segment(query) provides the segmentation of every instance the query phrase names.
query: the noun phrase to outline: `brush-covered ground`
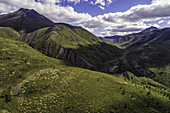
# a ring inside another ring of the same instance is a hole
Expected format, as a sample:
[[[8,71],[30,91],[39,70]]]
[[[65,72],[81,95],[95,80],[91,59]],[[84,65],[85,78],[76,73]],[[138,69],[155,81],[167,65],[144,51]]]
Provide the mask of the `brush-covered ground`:
[[[95,112],[118,113],[170,113],[170,99],[169,90],[166,86],[162,86],[152,81],[149,85],[150,81],[145,78],[137,78],[132,74],[128,72],[128,77],[126,78],[121,75],[111,75],[75,67],[63,61],[48,57],[35,50],[26,44],[22,42],[15,41],[10,39],[2,38],[1,36],[0,41],[0,113],[58,113],[69,112],[76,113]],[[156,86],[152,84],[157,84]]]

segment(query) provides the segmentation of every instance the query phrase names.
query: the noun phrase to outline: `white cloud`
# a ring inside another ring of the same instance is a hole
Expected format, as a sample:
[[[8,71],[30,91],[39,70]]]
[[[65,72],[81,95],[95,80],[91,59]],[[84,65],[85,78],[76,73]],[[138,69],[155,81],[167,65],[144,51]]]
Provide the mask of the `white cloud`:
[[[167,23],[167,25],[170,25],[170,19]]]
[[[96,4],[92,1],[90,1],[90,4],[94,5]]]
[[[92,21],[90,20],[85,21],[87,22],[83,22],[83,25],[86,25],[86,27],[91,27],[102,28],[99,26],[101,26],[105,27],[110,26],[110,29],[103,29],[105,30],[101,33],[104,34],[105,31],[108,34],[115,34],[122,33],[126,34],[132,32],[139,32],[139,31],[148,27],[150,27],[149,25],[145,24],[143,24],[147,21],[152,21],[159,20],[162,18],[166,18],[170,17],[170,12],[169,14],[170,8],[170,0],[153,0],[151,4],[147,5],[139,5],[131,7],[130,9],[124,12],[109,13],[101,15],[96,16],[95,18],[95,22],[97,23],[101,23],[100,25],[96,25],[93,21],[91,24],[85,24]],[[156,27],[160,27],[157,23],[151,24]],[[164,21],[161,21],[158,23],[162,22]],[[88,26],[89,25],[91,26]],[[123,25],[125,26],[122,26]]]
[[[146,21],[158,19],[162,17],[169,17],[170,15],[169,11],[170,9],[170,0],[166,0],[166,2],[163,0],[153,0],[156,1],[149,5],[139,5],[131,7],[128,11],[123,12],[111,13],[105,14],[103,15],[103,19],[105,19],[107,21],[113,22],[118,20],[125,21],[134,22],[144,20]],[[160,1],[164,1],[165,2],[160,2]]]
[[[93,30],[100,28],[104,30],[101,33],[101,35],[113,35],[120,34],[118,35],[128,34],[134,32],[138,32],[143,29],[150,27],[151,24],[145,24],[146,21],[151,21],[160,20],[157,25],[156,23],[152,24],[152,25],[156,27],[160,27],[158,24],[164,23],[163,22],[162,18],[166,18],[170,17],[170,0],[152,0],[152,3],[148,5],[139,5],[131,7],[130,9],[124,12],[109,13],[101,15],[94,17],[86,13],[77,13],[72,6],[67,6],[65,7],[60,5],[55,5],[55,3],[60,3],[66,0],[39,0],[39,2],[35,2],[34,0],[1,0],[0,5],[0,12],[5,13],[11,12],[17,10],[22,7],[27,8],[34,9],[40,13],[46,16],[55,22],[77,23],[91,31],[95,31]],[[106,8],[108,3],[109,4],[111,3],[115,0],[68,0],[66,1],[74,3],[76,4],[82,2],[88,2],[94,5],[96,5],[102,9]],[[170,21],[166,24],[170,25]]]
[[[88,0],[90,1],[90,4],[95,5],[99,5],[97,6],[103,10],[105,10],[105,6],[106,7],[114,1],[116,0],[96,0],[92,1]]]
[[[100,5],[105,6],[105,0],[96,0],[95,4],[102,4]]]
[[[69,2],[74,2],[74,4],[80,3],[80,0],[66,0]]]
[[[156,24],[151,25],[158,28],[161,27],[159,25],[155,23]]]
[[[105,10],[105,7],[104,7],[100,5],[101,6],[98,6],[100,9]]]
[[[107,0],[107,4],[111,4],[113,1],[114,0]]]
[[[136,33],[143,30],[144,29],[149,27],[151,27],[141,22],[140,24],[140,22],[136,23],[128,23],[124,22],[123,24],[113,24],[109,26],[106,26],[103,31],[103,32],[100,33],[100,36],[104,36],[106,32],[107,35],[105,36],[118,35],[126,35],[132,33]]]
[[[44,3],[47,4],[45,3],[52,4],[59,3],[63,0],[37,0],[39,2]]]
[[[164,20],[160,20],[159,22],[158,20],[158,24],[160,24],[164,23]]]
[[[22,7],[23,8],[35,9],[37,11],[41,14],[45,15],[46,16],[55,22],[61,22],[74,23],[78,23],[82,21],[87,20],[92,17],[90,15],[86,13],[79,13],[75,12],[73,8],[71,6],[63,7],[59,5],[55,5],[55,2],[57,2],[57,0],[54,0],[50,2],[47,2],[47,0],[40,0],[44,2],[36,2],[33,0],[2,0],[0,3],[0,11],[3,13],[7,13],[12,11],[17,10]]]

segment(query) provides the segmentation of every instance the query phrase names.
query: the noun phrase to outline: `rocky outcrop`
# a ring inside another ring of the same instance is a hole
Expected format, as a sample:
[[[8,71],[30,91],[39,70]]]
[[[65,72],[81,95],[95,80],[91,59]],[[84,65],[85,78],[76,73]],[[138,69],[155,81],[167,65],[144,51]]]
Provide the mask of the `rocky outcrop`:
[[[62,47],[59,52],[57,56],[56,57],[57,59],[66,60],[64,61],[69,61],[77,66],[88,69],[95,70],[96,70],[94,66],[92,65],[87,61],[79,55],[71,50],[67,49],[63,47]]]

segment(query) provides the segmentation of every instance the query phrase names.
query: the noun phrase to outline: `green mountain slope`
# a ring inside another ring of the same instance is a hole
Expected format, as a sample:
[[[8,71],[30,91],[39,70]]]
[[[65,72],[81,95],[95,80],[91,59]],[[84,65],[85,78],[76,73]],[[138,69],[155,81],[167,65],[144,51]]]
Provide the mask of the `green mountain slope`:
[[[8,39],[17,40],[21,37],[19,33],[11,28],[7,27],[0,27],[0,37],[7,38]]]
[[[170,59],[170,34],[170,30],[169,28],[165,28],[167,29],[158,30],[151,34],[147,35],[144,37],[138,40],[133,43],[129,44],[130,45],[126,50],[122,57],[116,60],[112,60],[112,64],[115,65],[109,69],[113,72],[115,71],[120,72],[122,72],[129,71],[135,74],[136,76],[149,77],[157,81],[170,87],[170,77],[169,73]]]
[[[136,113],[134,112],[143,113],[168,113],[170,108],[169,93],[166,88],[162,89],[149,85],[144,82],[141,85],[141,80],[137,78],[133,75],[129,73],[129,80],[124,78],[122,75],[110,75],[102,73],[79,68],[77,67],[70,66],[63,61],[48,57],[40,53],[27,45],[27,44],[4,38],[0,38],[0,105],[0,112],[11,113],[17,113],[44,112],[48,113],[55,112],[73,112],[71,113],[80,112],[89,112],[128,113]]]
[[[27,43],[32,47],[47,55],[48,56],[65,60],[69,61],[78,66],[83,67],[89,69],[98,69],[102,70],[103,66],[103,64],[113,58],[120,56],[123,52],[123,50],[117,48],[117,47],[109,45],[102,41],[102,40],[86,30],[80,27],[77,27],[66,24],[55,24],[54,26],[41,29],[28,34],[21,38],[20,40]]]

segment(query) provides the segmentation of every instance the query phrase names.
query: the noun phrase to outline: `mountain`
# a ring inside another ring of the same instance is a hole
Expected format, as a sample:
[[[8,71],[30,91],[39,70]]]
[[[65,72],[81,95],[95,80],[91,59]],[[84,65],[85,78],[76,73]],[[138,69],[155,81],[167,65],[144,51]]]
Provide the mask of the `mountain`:
[[[122,36],[116,35],[114,36],[109,36],[103,37],[106,39],[117,39],[121,37]]]
[[[115,42],[113,41],[117,40],[123,36],[114,35],[116,36],[110,36],[102,37],[98,37],[100,38],[105,42],[109,44],[114,44]]]
[[[26,12],[26,23],[31,22],[29,26],[23,22],[18,25],[23,26],[25,30],[32,30],[22,34],[21,30],[15,31],[18,29],[7,27],[0,27],[0,108],[0,113],[39,113],[43,112],[51,113],[55,112],[60,113],[68,112],[73,113],[93,112],[112,113],[170,113],[170,62],[170,29],[168,28],[163,29],[149,28],[138,34],[132,34],[132,38],[124,49],[120,49],[115,46],[106,43],[101,39],[81,27],[69,25],[64,23],[52,24],[48,26],[39,27],[32,25],[32,20],[34,20],[38,23],[44,25],[41,20],[35,19],[36,15],[41,15],[33,10],[25,9],[20,9],[21,12]],[[4,18],[3,21],[7,23],[11,22],[10,18]],[[19,23],[12,22],[13,26],[15,26]],[[15,12],[7,15],[14,15]],[[26,29],[31,26],[31,29]],[[7,17],[11,16],[3,16]]]
[[[22,8],[17,11],[12,13],[0,15],[0,26],[3,27],[10,27],[16,30],[17,31],[24,32],[29,33],[27,32],[32,32],[38,29],[45,27],[50,26],[54,24],[52,21],[45,17],[46,16],[41,15],[34,10],[26,9],[25,9]]]
[[[103,64],[113,58],[120,57],[123,52],[124,51],[114,46],[107,44],[104,42],[99,38],[94,35],[81,27],[72,26],[67,24],[59,23],[53,26],[40,29],[31,33],[29,33],[21,38],[20,41],[26,42],[27,43],[32,47],[38,50],[44,54],[51,57],[60,59],[72,62],[74,64],[77,66],[89,69],[97,70],[101,70],[104,71],[103,68],[104,68]]]
[[[170,73],[169,69],[170,65],[170,36],[170,28],[164,28],[166,29],[157,30],[144,36],[140,38],[135,41],[128,44],[129,45],[126,49],[126,51],[121,58],[112,60],[112,64],[115,65],[110,68],[110,69],[113,73],[114,71],[118,72],[122,72],[129,71],[136,75],[136,76],[143,77],[148,77],[152,78],[152,79],[160,82],[161,83],[170,87],[170,78],[169,73]]]
[[[160,30],[156,27],[152,26],[148,28],[147,28],[141,32],[150,32],[156,30]]]
[[[148,35],[152,34],[158,30],[160,29],[157,28],[152,26],[138,33],[133,33],[128,35],[122,36],[110,36],[110,38],[106,37],[105,37],[102,39],[108,43],[115,45],[119,47],[128,48],[130,46],[131,46],[132,43],[136,43],[134,42],[137,41]],[[112,37],[114,38],[111,38]]]
[[[150,79],[144,78],[137,78],[131,73],[129,71],[126,79],[122,74],[112,75],[107,74],[76,67],[64,61],[53,58],[48,57],[34,49],[25,43],[9,39],[0,37],[0,94],[0,112],[3,113],[34,113],[47,112],[51,113],[56,112],[60,113],[64,112],[77,113],[88,112],[95,113],[93,112],[114,113],[112,112],[121,113],[167,113],[169,112],[170,100],[169,102],[170,97],[169,93],[166,87]]]
[[[44,54],[48,56],[60,59],[71,62],[72,63],[76,66],[77,66],[89,69],[96,70],[106,71],[107,70],[102,68],[104,68],[103,64],[113,58],[121,55],[122,54],[122,50],[114,46],[107,44],[97,37],[91,33],[84,29],[80,27],[77,27],[62,23],[54,24],[53,22],[42,15],[33,10],[20,8],[17,12],[16,10],[16,12],[3,15],[0,15],[0,26],[2,27],[7,26],[12,28],[20,32],[21,35],[19,40],[27,43],[32,47],[38,50]],[[26,31],[26,33],[23,33],[22,29]]]

